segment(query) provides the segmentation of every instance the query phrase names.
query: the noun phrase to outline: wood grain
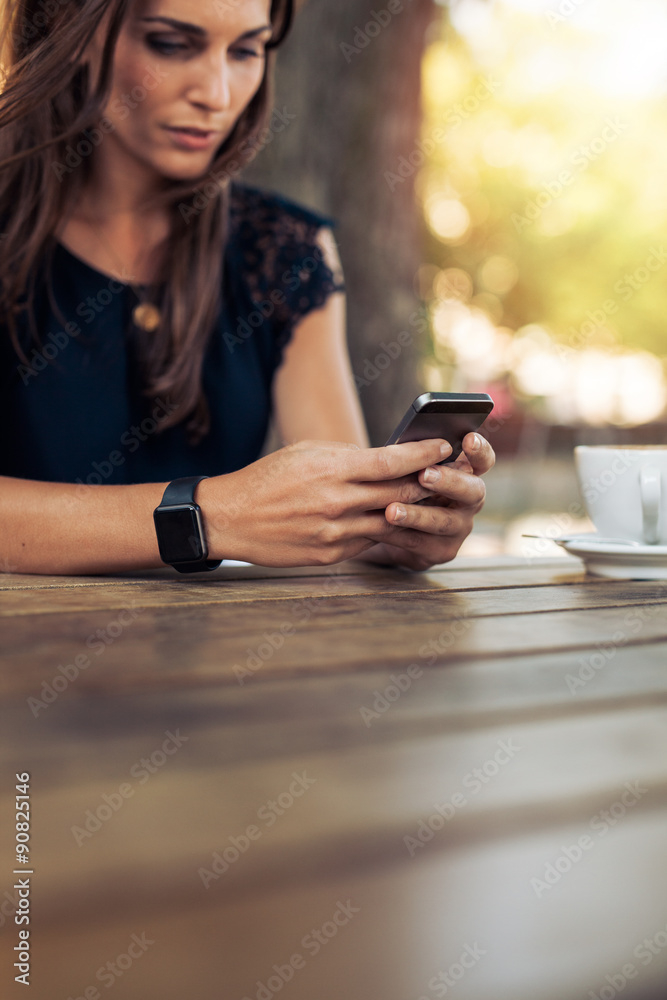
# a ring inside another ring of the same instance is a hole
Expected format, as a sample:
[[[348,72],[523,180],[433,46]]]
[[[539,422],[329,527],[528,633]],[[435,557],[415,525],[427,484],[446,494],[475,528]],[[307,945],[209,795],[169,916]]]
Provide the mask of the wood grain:
[[[658,1000],[667,974],[667,947],[643,965],[633,950],[667,927],[667,858],[667,599],[660,583],[588,579],[574,559],[465,561],[416,575],[375,567],[336,574],[227,567],[227,579],[175,581],[163,573],[90,580],[43,578],[1,581],[3,774],[29,769],[33,784],[35,884],[33,998],[79,997],[96,979],[97,970],[126,950],[133,932],[155,942],[112,987],[121,1000],[256,999],[272,974],[300,952],[306,964],[271,994],[287,1000],[410,1000],[438,995],[429,983],[476,943],[484,953],[450,991],[462,1000],[588,1000],[630,961],[638,968],[621,992],[622,1000]],[[29,704],[82,650],[90,654],[88,665],[35,714]],[[359,911],[311,956],[303,941],[348,900]],[[583,836],[592,840],[580,858],[538,895],[535,881]],[[241,684],[235,670],[287,623],[295,629]],[[239,844],[252,824],[260,833],[219,875],[212,871],[215,854]],[[108,645],[99,639],[125,608],[139,611]],[[295,774],[315,780],[300,796],[288,793]],[[0,809],[12,812],[12,780],[0,787]],[[105,803],[98,830],[74,836]],[[169,732],[181,743],[174,753],[159,752]],[[11,872],[13,859],[2,841],[2,871]],[[415,848],[418,830],[432,835]]]

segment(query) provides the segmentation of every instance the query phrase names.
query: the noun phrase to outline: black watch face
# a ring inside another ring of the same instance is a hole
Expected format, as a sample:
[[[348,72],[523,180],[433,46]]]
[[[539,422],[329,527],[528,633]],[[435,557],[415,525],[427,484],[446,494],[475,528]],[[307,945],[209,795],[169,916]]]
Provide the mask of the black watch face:
[[[183,506],[154,512],[158,543],[161,558],[167,563],[186,562],[196,561],[205,558],[206,554],[203,549],[199,524],[196,511],[193,507]]]

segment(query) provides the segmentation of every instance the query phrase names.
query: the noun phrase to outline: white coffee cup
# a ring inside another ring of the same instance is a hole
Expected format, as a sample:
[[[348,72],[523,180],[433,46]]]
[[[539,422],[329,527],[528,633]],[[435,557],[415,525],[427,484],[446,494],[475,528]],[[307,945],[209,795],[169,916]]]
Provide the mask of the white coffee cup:
[[[645,544],[667,545],[667,445],[636,445],[632,446],[577,446],[574,450],[576,467],[581,491],[588,514],[599,534],[606,537],[632,540]]]

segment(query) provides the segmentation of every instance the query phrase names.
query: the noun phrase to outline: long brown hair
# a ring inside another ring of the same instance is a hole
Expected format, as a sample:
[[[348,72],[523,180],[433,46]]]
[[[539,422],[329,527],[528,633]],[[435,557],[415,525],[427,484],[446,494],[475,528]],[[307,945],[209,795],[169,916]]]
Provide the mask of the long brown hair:
[[[51,272],[56,229],[76,203],[90,176],[91,155],[84,156],[78,168],[62,172],[70,144],[80,142],[101,120],[111,91],[114,53],[118,36],[133,0],[1,0],[0,27],[0,215],[5,231],[0,243],[0,319],[5,320],[16,354],[30,368],[30,362],[18,338],[16,317],[27,311],[30,335],[37,346],[42,347],[32,304],[40,261],[44,264],[49,303],[60,323],[66,324],[53,295]],[[162,266],[150,299],[160,306],[163,322],[148,338],[136,332],[145,396],[165,395],[177,406],[160,424],[161,430],[185,421],[190,442],[195,445],[210,429],[210,415],[202,384],[202,367],[206,347],[222,303],[224,252],[228,237],[229,183],[262,146],[256,139],[268,121],[274,97],[273,74],[276,47],[284,40],[293,20],[293,0],[271,0],[271,21],[273,28],[262,83],[208,168],[205,179],[180,181],[164,178],[164,185],[150,201],[151,207],[168,209],[171,227],[161,255]],[[109,21],[95,90],[83,54],[105,16]]]

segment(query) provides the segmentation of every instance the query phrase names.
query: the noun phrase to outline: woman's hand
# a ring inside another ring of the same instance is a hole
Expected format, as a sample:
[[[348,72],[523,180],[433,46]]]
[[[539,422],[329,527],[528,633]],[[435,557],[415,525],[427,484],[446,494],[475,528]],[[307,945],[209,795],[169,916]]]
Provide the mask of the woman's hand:
[[[433,488],[419,483],[417,473],[451,453],[451,446],[440,438],[374,448],[364,448],[339,442],[305,440],[286,446],[231,474],[204,479],[197,487],[197,499],[201,508],[210,559],[239,559],[267,566],[327,565],[355,557],[378,542],[409,535],[388,522],[385,511],[395,501],[411,510],[416,501],[433,496]]]
[[[396,500],[387,506],[385,514],[388,523],[395,526],[395,534],[389,539],[379,540],[374,547],[366,550],[358,558],[386,565],[398,565],[413,570],[425,570],[434,565],[452,560],[471,531],[474,517],[483,506],[485,497],[485,484],[479,477],[491,469],[495,462],[495,455],[489,443],[478,434],[469,433],[463,440],[463,451],[454,464],[442,466],[434,466],[432,470],[440,477],[435,482],[427,479],[430,468],[421,471],[417,479],[433,493],[425,503],[407,504]]]

